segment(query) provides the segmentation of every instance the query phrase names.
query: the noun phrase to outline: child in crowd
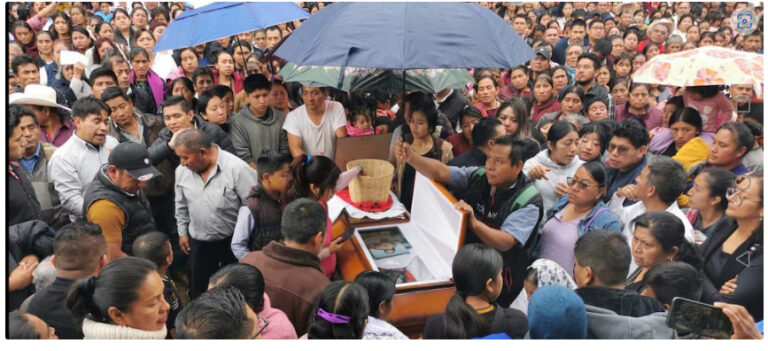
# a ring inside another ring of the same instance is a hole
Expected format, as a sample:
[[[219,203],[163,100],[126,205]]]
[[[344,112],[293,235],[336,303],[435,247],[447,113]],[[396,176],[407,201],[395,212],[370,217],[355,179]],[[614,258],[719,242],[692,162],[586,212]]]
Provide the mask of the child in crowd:
[[[359,136],[374,135],[373,120],[370,111],[363,108],[354,108],[349,114],[348,121],[346,125],[347,134],[352,137]]]
[[[457,293],[448,302],[445,313],[431,316],[427,319],[424,331],[424,339],[460,339],[481,338],[494,334],[500,334],[504,338],[523,338],[528,331],[528,322],[525,315],[520,311],[500,306],[495,303],[502,290],[502,256],[494,249],[482,244],[466,244],[457,252],[452,265],[452,271]]]
[[[690,107],[695,109],[700,113],[703,123],[703,133],[716,133],[719,127],[723,124],[730,122],[733,114],[733,108],[729,100],[720,90],[720,86],[699,86],[695,87],[686,87],[683,96],[685,107]]]
[[[327,202],[333,197],[335,193],[346,188],[350,181],[362,172],[362,167],[356,167],[343,173],[330,158],[323,156],[310,156],[305,154],[295,158],[291,164],[292,180],[287,190],[288,198],[286,203],[301,197],[306,197],[317,201],[327,210]],[[336,253],[341,247],[341,237],[332,240],[332,220],[327,217],[327,224],[322,251],[318,254],[325,275],[330,278],[336,269]]]
[[[382,272],[372,271],[366,271],[357,275],[355,279],[355,283],[359,284],[367,291],[369,300],[369,314],[362,339],[395,339],[406,340],[409,338],[391,324],[387,322],[387,319],[392,312],[392,300],[396,291],[396,286],[392,279]]]
[[[260,250],[273,240],[279,241],[282,237],[280,229],[282,216],[283,198],[291,179],[290,165],[291,161],[290,155],[266,149],[256,161],[259,178],[259,184],[253,187],[248,197],[245,201],[245,206],[240,208],[231,247],[234,254],[239,260],[251,251]]]

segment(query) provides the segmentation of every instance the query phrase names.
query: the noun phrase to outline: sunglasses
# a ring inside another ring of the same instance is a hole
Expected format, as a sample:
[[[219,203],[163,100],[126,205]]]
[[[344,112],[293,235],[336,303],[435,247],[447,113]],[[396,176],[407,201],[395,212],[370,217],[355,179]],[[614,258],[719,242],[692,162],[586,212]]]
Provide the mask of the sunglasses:
[[[581,190],[585,190],[591,186],[595,186],[596,187],[600,185],[596,184],[593,184],[586,180],[577,180],[572,177],[567,177],[566,179],[567,185],[572,186],[577,185],[577,187]]]
[[[615,144],[611,143],[610,142],[607,149],[609,153],[611,153],[615,151],[613,150],[618,150],[618,152],[620,155],[624,155],[629,151],[629,147],[625,146],[619,146]]]

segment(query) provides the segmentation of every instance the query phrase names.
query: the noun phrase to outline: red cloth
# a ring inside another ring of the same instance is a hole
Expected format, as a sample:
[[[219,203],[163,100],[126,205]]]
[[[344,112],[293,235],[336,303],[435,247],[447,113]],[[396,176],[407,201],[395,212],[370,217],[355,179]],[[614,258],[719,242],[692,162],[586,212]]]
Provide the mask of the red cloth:
[[[393,200],[390,194],[385,202],[364,202],[356,203],[351,200],[351,196],[348,188],[345,189],[335,194],[341,198],[341,199],[355,207],[363,211],[370,212],[383,212],[389,210],[393,204]]]
[[[554,96],[549,100],[541,105],[538,101],[533,103],[531,114],[531,120],[537,123],[543,115],[547,113],[556,112],[561,110],[561,105]]]
[[[456,133],[447,137],[445,140],[452,144],[453,148],[452,149],[454,157],[457,157],[462,154],[468,151],[472,148],[472,144],[464,137],[463,133]]]

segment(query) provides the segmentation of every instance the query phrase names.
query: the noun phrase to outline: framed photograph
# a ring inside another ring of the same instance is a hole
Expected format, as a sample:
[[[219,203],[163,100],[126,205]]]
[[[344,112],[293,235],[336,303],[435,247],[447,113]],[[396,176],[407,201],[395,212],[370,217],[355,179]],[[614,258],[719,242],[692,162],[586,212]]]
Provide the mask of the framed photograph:
[[[378,259],[401,255],[410,253],[412,247],[398,227],[387,227],[367,230],[359,230],[359,233],[366,247],[374,259]]]

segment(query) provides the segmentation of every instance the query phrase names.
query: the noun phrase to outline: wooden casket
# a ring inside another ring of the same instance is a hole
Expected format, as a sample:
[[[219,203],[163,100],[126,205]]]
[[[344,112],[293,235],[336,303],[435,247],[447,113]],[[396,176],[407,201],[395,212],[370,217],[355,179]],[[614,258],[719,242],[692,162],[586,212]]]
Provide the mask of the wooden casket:
[[[463,243],[467,222],[466,214],[454,208],[456,199],[442,186],[417,173],[415,183],[411,213],[401,219],[354,222],[343,212],[334,223],[333,230],[334,237],[341,235],[349,228],[354,228],[355,233],[343,246],[337,254],[337,268],[343,279],[351,281],[361,272],[371,270],[385,272],[397,280],[392,312],[389,321],[410,337],[417,338],[421,336],[426,318],[434,314],[443,313],[446,305],[455,292],[452,281],[452,261],[457,251]]]

